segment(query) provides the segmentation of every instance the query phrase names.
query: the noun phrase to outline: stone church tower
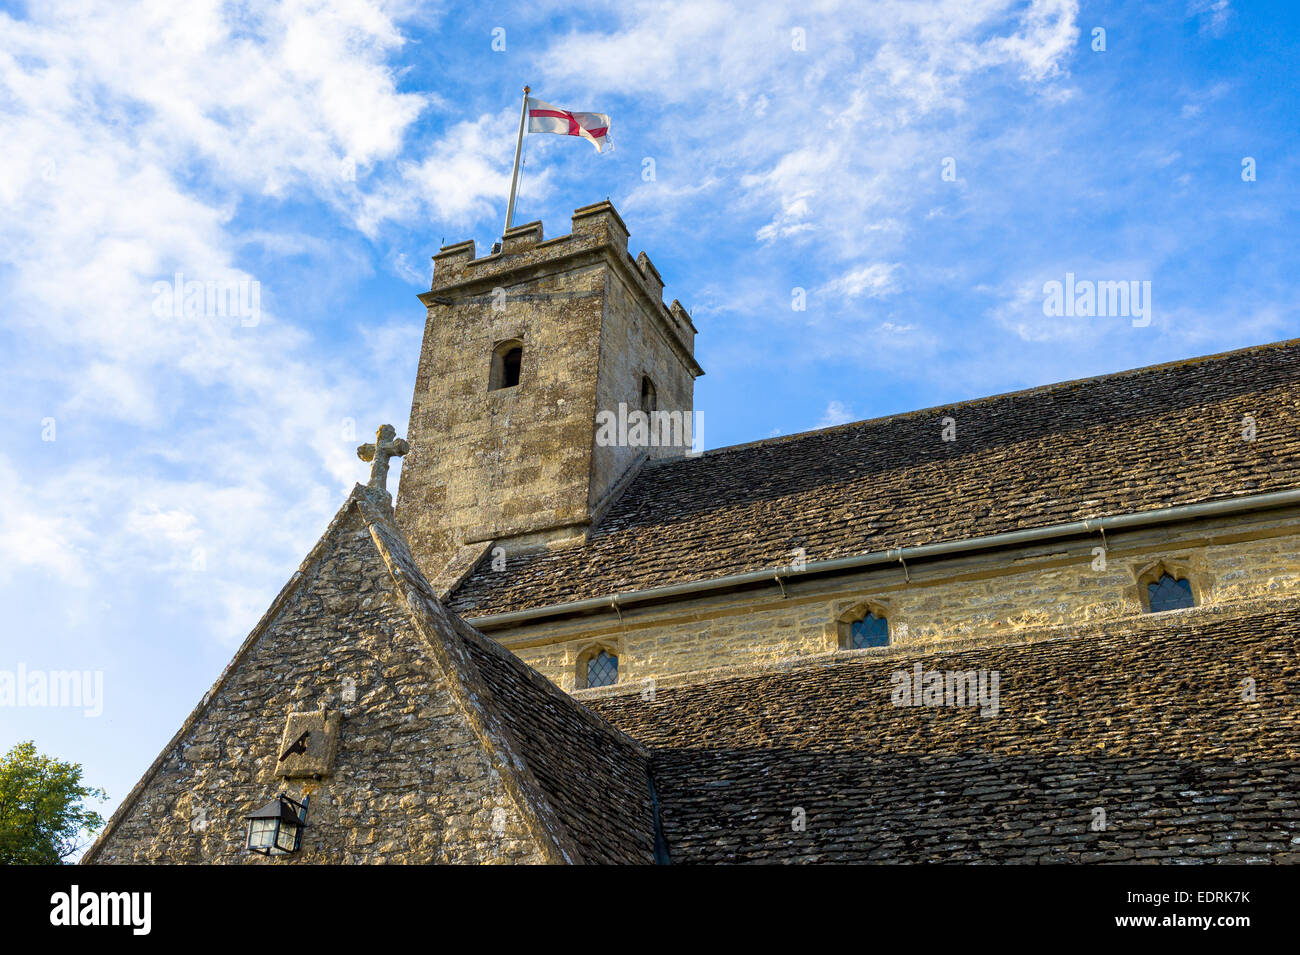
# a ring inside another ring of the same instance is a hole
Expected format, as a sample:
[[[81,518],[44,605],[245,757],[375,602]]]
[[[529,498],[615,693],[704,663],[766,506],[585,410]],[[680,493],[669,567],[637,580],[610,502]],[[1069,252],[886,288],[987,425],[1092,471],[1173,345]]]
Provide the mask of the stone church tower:
[[[683,455],[686,447],[605,446],[595,440],[597,413],[660,409],[691,418],[694,378],[704,373],[693,357],[695,328],[681,303],[662,303],[663,280],[644,252],[634,260],[627,250],[628,228],[608,201],[576,210],[571,234],[544,240],[540,221],[512,228],[494,254],[476,259],[473,240],[445,247],[436,255],[432,289],[420,297],[428,314],[408,430],[412,449],[403,466],[396,516],[424,570],[434,577],[460,553],[462,562],[477,559],[489,543],[512,555],[584,535],[645,458]]]

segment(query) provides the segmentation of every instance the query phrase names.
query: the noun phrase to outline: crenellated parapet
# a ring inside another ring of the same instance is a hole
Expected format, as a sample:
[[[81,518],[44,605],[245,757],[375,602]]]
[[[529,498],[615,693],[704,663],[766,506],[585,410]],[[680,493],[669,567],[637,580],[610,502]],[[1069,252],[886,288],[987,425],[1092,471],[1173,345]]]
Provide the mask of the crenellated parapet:
[[[694,326],[684,308],[675,300],[670,307],[663,302],[664,280],[644,250],[634,258],[628,250],[629,231],[613,204],[607,200],[574,210],[569,234],[546,239],[540,220],[510,228],[493,252],[479,257],[473,239],[445,246],[433,257],[434,269],[430,292],[420,297],[428,305],[439,304],[453,293],[485,294],[498,287],[508,289],[513,285],[524,283],[539,275],[553,273],[569,264],[604,257],[619,271],[661,321],[663,327],[681,347],[693,365]]]

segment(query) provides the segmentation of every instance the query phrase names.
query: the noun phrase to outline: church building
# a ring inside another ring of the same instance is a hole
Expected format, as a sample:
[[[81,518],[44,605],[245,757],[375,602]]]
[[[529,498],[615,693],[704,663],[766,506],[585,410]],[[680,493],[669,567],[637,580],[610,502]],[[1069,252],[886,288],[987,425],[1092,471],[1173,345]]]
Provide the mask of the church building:
[[[84,863],[293,863],[1300,862],[1300,339],[701,452],[694,398],[696,328],[645,253],[630,254],[628,229],[609,201],[576,210],[569,234],[546,239],[540,222],[514,227],[487,256],[468,241],[437,253],[406,439],[388,424],[358,454],[373,466],[209,691],[119,807]],[[405,455],[395,504],[385,485],[390,458]]]

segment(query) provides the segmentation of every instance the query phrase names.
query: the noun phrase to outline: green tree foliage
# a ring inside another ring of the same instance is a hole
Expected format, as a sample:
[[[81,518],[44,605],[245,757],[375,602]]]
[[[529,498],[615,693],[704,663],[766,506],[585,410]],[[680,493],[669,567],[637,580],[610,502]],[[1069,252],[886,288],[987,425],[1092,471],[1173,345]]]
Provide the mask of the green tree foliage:
[[[82,768],[80,764],[61,762],[38,753],[32,741],[18,743],[0,759],[0,864],[58,864],[84,846],[84,836],[104,826],[102,816],[83,807],[86,798],[107,799],[104,790],[82,786]]]

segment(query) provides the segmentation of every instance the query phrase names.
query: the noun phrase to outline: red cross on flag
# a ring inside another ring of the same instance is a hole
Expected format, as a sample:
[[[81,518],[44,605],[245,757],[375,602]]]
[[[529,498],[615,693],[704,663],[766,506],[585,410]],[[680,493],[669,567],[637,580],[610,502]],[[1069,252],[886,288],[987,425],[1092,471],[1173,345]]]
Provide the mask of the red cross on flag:
[[[567,111],[529,96],[527,100],[528,128],[529,133],[551,133],[581,137],[591,142],[600,153],[605,146],[614,147],[608,138],[610,123],[609,116],[605,114]]]

